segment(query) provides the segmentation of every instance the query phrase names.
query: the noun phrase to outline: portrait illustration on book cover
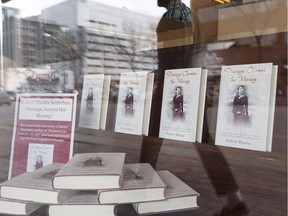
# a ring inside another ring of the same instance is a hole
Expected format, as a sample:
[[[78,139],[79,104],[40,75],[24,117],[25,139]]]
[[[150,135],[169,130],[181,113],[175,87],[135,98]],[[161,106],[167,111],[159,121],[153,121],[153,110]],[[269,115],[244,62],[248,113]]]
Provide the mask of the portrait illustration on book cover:
[[[182,118],[184,117],[183,100],[182,90],[181,86],[177,86],[175,90],[175,95],[173,96],[172,105],[172,114],[173,120],[177,120]]]
[[[134,114],[134,96],[133,89],[132,87],[128,87],[127,94],[125,97],[124,101],[124,105],[125,115],[128,116],[133,116]]]
[[[232,109],[234,125],[237,126],[243,125],[246,124],[246,126],[249,122],[250,118],[248,108],[249,101],[248,100],[248,96],[245,91],[246,89],[247,88],[243,85],[239,85],[238,87],[237,85],[237,91],[233,99],[232,105]]]

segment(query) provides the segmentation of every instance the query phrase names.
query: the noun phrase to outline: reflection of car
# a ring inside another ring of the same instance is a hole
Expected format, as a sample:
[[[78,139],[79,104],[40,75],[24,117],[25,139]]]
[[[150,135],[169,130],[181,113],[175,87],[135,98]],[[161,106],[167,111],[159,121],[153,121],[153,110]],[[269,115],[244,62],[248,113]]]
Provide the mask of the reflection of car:
[[[6,92],[2,91],[0,93],[0,105],[5,105],[3,104],[10,105],[11,105],[12,101],[10,97]]]
[[[6,92],[10,97],[12,101],[16,101],[16,92],[12,91],[6,91]]]

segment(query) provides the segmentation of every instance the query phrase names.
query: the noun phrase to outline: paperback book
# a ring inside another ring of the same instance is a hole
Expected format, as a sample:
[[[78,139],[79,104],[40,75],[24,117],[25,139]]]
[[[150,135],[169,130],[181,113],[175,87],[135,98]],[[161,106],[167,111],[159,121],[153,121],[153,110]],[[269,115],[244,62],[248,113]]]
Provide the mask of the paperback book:
[[[122,176],[125,157],[125,153],[109,153],[105,152],[103,153],[83,153],[74,155],[53,178],[53,188],[58,189],[89,190],[107,189],[116,188],[120,188],[122,180]]]
[[[54,163],[44,167],[33,172],[27,172],[19,175],[4,182],[0,184],[0,189],[1,197],[10,199],[27,201],[38,202],[36,203],[56,204],[60,203],[71,196],[76,192],[73,191],[61,190],[55,190],[52,186],[52,179],[55,174],[63,167],[63,164]]]
[[[197,201],[199,194],[192,188],[185,183],[180,179],[170,172],[168,171],[158,171],[159,176],[163,180],[166,185],[166,188],[164,192],[165,198],[164,200],[153,201],[141,202],[132,204],[137,213],[141,215],[157,213],[169,212],[180,211],[185,211],[193,209],[198,208]]]
[[[194,142],[198,141],[201,142],[202,136],[202,129],[204,112],[205,94],[207,75],[207,71],[200,68],[186,68],[184,69],[166,70],[165,73],[163,95],[161,114],[160,128],[159,137],[164,138],[185,141]]]
[[[159,200],[164,199],[164,190],[166,186],[157,173],[152,167],[149,163],[139,163],[135,164],[124,164],[124,177],[122,185],[120,189],[114,190],[99,190],[99,203],[104,204],[117,204],[130,203],[155,200]]]
[[[219,100],[217,119],[216,136],[215,144],[218,145],[252,150],[265,151],[271,151],[272,145],[272,139],[274,116],[276,89],[277,71],[277,67],[272,65],[272,63],[263,63],[259,64],[253,64],[239,65],[223,66],[221,72],[221,78]]]

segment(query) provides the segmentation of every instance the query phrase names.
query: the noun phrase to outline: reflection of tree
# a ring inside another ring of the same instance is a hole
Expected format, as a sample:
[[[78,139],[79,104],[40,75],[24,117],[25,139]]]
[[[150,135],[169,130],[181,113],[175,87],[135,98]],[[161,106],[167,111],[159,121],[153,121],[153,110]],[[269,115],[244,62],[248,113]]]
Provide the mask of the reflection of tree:
[[[55,49],[56,55],[56,62],[65,62],[69,61],[71,64],[71,69],[73,72],[75,83],[75,89],[80,90],[80,84],[81,78],[83,74],[83,70],[85,62],[84,59],[88,44],[88,40],[85,36],[85,31],[83,27],[79,27],[77,31],[72,32],[67,29],[64,31],[49,31],[49,33],[43,33],[46,38],[46,45],[51,48]]]
[[[123,38],[115,37],[115,49],[121,59],[127,63],[132,71],[141,70],[145,69],[145,64],[157,64],[156,51],[156,35],[150,34],[155,32],[155,28],[151,25],[149,30],[145,33],[139,29],[137,29],[137,26],[131,22],[132,23],[124,23],[124,30],[125,34]],[[139,64],[144,65],[144,68],[139,68]]]

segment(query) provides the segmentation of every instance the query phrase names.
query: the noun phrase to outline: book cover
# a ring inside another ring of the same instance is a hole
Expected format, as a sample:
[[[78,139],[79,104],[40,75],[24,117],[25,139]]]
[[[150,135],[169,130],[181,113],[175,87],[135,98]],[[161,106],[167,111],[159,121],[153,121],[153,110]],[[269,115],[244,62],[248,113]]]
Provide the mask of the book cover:
[[[119,188],[121,183],[122,177],[123,168],[125,157],[125,153],[113,153],[104,152],[100,153],[83,153],[74,155],[70,161],[54,176],[53,181],[53,187],[57,189],[89,190]]]
[[[239,65],[223,66],[221,72],[221,77],[219,101],[217,118],[216,137],[215,144],[218,145],[252,150],[265,151],[271,151],[272,131],[275,101],[276,87],[275,83],[277,74],[277,69],[273,70],[273,66],[272,63],[262,63],[260,64],[251,64]]]
[[[166,171],[159,171],[157,172],[162,180],[166,184],[166,188],[164,192],[165,198],[164,200],[152,201],[145,202],[133,203],[133,206],[138,214],[148,214],[164,212],[180,211],[184,211],[193,209],[198,207],[197,198],[200,195],[196,191],[176,176],[169,171],[165,170]]]
[[[104,74],[95,74],[91,75],[85,75],[84,77],[82,95],[80,112],[79,123],[79,127],[81,127],[93,129],[99,129],[100,127],[100,120],[101,114],[102,100],[104,81]]]
[[[42,206],[42,204],[38,203],[25,201],[17,200],[12,199],[0,198],[0,214],[15,215],[28,215],[30,214]]]
[[[117,106],[115,128],[115,132],[138,135],[142,135],[145,103],[146,92],[147,82],[147,78],[148,72],[130,72],[128,73],[122,73],[120,79],[118,99]]]
[[[62,215],[77,216],[81,215],[90,216],[100,215],[103,216],[114,216],[117,210],[116,205],[110,204],[112,205],[100,205],[98,201],[98,192],[96,191],[79,191],[71,197],[66,200],[62,203],[57,205],[49,205],[48,210],[48,215],[51,216],[64,216]]]
[[[66,163],[71,157],[73,152],[76,106],[77,94],[29,94],[17,94],[14,122],[14,126],[11,150],[9,173],[9,179],[27,171],[32,171],[45,165],[52,163]]]
[[[121,188],[113,190],[103,190],[99,191],[99,203],[104,204],[118,204],[139,202],[144,201],[159,200],[164,199],[164,190],[166,186],[155,170],[152,167],[149,163],[139,163],[135,164],[124,164],[124,175],[123,182]]]
[[[1,197],[4,198],[15,199],[19,200],[36,202],[41,203],[59,203],[70,197],[75,192],[71,191],[64,191],[55,190],[52,186],[52,179],[55,174],[62,168],[64,164],[58,163],[53,163],[37,170],[33,172],[26,172],[10,179],[0,184],[0,189]]]
[[[195,142],[197,138],[197,129],[202,130],[202,128],[197,128],[197,124],[199,119],[198,117],[199,111],[203,112],[204,105],[200,110],[199,108],[200,102],[199,104],[200,98],[205,95],[200,96],[200,93],[204,94],[201,90],[201,84],[202,68],[186,68],[184,69],[166,70],[165,73],[163,95],[161,114],[159,137],[164,138],[185,141]]]

